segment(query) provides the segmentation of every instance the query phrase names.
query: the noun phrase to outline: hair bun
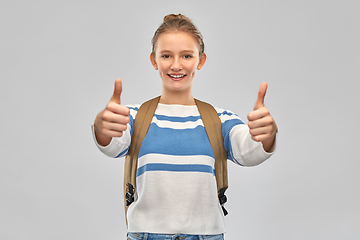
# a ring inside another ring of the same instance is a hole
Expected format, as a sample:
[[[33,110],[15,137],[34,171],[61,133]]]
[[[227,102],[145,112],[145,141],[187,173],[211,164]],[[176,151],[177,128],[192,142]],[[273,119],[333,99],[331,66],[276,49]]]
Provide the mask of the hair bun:
[[[189,19],[185,16],[179,13],[180,14],[169,14],[164,17],[163,21],[164,23],[167,22],[171,21],[175,19],[183,19],[187,21],[191,22],[190,19]]]

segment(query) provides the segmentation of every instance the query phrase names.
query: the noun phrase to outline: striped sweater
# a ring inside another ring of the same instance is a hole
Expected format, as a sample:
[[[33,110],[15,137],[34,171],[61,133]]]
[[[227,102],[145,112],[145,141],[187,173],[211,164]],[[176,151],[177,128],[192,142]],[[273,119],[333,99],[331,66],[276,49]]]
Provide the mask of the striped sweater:
[[[224,233],[225,229],[223,212],[218,200],[214,167],[214,155],[199,113],[196,105],[191,106],[177,105],[168,105],[159,103],[147,134],[144,139],[139,152],[135,200],[130,206],[127,213],[129,232],[142,232],[172,234],[199,234],[206,235]],[[273,154],[263,151],[262,144],[252,140],[248,128],[237,115],[231,112],[216,108],[222,123],[222,132],[228,159],[239,165],[246,166],[253,166],[261,163]],[[140,105],[129,105],[130,113],[130,122],[122,137],[118,138],[113,138],[109,145],[104,147],[97,144],[98,148],[109,157],[122,157],[127,155],[131,139],[133,123]]]

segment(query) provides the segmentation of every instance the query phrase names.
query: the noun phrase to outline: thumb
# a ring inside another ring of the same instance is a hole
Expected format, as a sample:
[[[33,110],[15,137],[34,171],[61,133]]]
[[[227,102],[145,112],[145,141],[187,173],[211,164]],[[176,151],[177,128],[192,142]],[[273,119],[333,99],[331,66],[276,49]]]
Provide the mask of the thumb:
[[[114,89],[114,91],[110,101],[114,102],[118,104],[122,103],[121,102],[120,98],[122,91],[122,83],[121,79],[116,79]]]
[[[254,110],[256,110],[264,106],[265,106],[264,103],[264,99],[266,94],[267,88],[268,86],[266,82],[263,82],[261,85],[258,93],[258,97],[256,102],[254,106]]]

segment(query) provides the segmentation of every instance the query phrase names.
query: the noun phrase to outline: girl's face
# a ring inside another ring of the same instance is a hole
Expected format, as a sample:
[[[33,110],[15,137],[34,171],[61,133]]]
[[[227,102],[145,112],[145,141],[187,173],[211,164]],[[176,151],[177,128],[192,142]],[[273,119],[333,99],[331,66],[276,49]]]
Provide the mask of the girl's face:
[[[201,57],[199,54],[199,46],[195,39],[187,33],[180,31],[175,32],[166,32],[161,34],[158,39],[155,46],[155,56],[151,53],[150,59],[155,69],[158,70],[163,84],[163,91],[177,92],[182,91],[190,91],[191,93],[193,80],[197,71],[203,66],[206,60],[206,56],[204,52]]]

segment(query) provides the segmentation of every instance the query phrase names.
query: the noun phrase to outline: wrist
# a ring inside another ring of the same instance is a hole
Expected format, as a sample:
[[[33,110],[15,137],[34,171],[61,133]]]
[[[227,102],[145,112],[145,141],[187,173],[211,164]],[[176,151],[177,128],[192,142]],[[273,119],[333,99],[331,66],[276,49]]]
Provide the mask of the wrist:
[[[103,134],[99,130],[94,123],[94,132],[95,138],[98,144],[102,146],[108,146],[112,139],[112,137],[107,136]]]

